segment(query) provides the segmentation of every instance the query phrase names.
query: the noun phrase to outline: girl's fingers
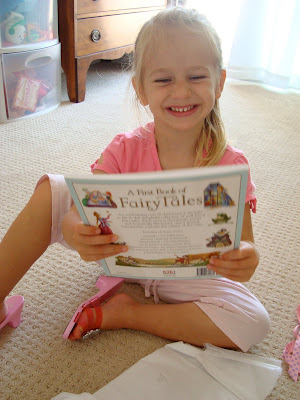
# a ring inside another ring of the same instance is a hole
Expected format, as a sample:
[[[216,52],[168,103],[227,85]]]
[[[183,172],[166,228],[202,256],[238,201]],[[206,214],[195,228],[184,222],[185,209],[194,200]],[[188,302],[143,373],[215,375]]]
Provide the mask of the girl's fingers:
[[[128,247],[124,245],[116,245],[110,244],[112,245],[89,246],[84,246],[80,247],[79,252],[83,254],[91,255],[96,254],[101,254],[105,257],[109,256],[107,255],[112,255],[127,251]]]
[[[80,255],[83,260],[88,261],[97,261],[109,257],[114,256],[122,252],[126,252],[129,248],[127,246],[118,244],[113,244],[118,240],[118,236],[113,234],[101,235],[101,230],[97,227],[81,224],[77,224],[74,230],[74,243],[77,243],[76,248]]]
[[[224,277],[234,281],[244,282],[248,281],[251,277],[254,271],[250,270],[239,270],[223,268],[217,268],[208,265],[207,268],[213,270],[218,274]]]
[[[253,257],[254,256],[258,258],[259,258],[259,254],[256,248],[255,247],[254,243],[250,242],[242,241],[240,244],[240,248],[226,252],[225,252],[219,257],[223,260],[240,260]]]
[[[236,281],[244,282],[249,280],[254,273],[255,269],[252,262],[243,263],[230,261],[231,262],[223,262],[220,265],[220,261],[216,260],[213,265],[210,260],[210,264],[206,268],[211,269],[217,273],[229,279]]]
[[[233,250],[228,252],[223,253],[220,257],[220,259],[225,260],[235,260],[242,259],[247,257],[247,255],[243,254],[246,252],[241,252],[238,248],[237,250]]]
[[[99,228],[95,226],[86,225],[82,222],[80,223],[78,223],[74,228],[74,229],[78,234],[90,236],[88,235],[99,235],[101,232],[100,228]]]
[[[119,236],[108,234],[106,235],[96,235],[90,236],[86,235],[80,235],[78,239],[78,242],[82,243],[84,245],[90,246],[105,245],[113,243],[117,241]]]
[[[112,256],[116,256],[117,254],[113,253],[115,254],[107,255],[105,257],[97,255],[82,255],[82,256],[80,255],[82,259],[83,260],[89,262],[95,261],[93,262],[99,261]]]
[[[253,248],[249,247],[250,248],[246,247],[247,248],[242,248],[225,252],[219,257],[222,260],[231,261],[238,260],[242,260],[251,257],[252,254],[253,256]]]
[[[242,270],[250,268],[253,264],[253,260],[251,259],[242,259],[234,260],[236,261],[230,260],[226,261],[220,258],[216,257],[211,257],[209,261],[210,265],[214,266],[216,268],[224,270],[230,270],[234,271],[238,270]]]
[[[128,247],[124,245],[103,245],[101,246],[84,246],[77,249],[82,259],[86,261],[95,261],[109,257],[114,256],[122,252],[126,252],[128,249]]]
[[[259,260],[259,255],[253,243],[245,242],[241,242],[239,249],[229,251],[224,253],[219,257],[211,257],[209,261],[208,269],[211,269],[217,273],[229,279],[242,282],[249,281],[255,270],[258,264]]]
[[[82,254],[79,252],[80,255],[83,260],[88,261],[96,261],[113,256],[115,256],[121,252],[124,252],[125,250],[121,251],[123,250],[118,249],[118,250],[113,252],[109,252],[105,254],[102,251],[98,253],[97,252],[95,253],[90,254],[86,253]]]

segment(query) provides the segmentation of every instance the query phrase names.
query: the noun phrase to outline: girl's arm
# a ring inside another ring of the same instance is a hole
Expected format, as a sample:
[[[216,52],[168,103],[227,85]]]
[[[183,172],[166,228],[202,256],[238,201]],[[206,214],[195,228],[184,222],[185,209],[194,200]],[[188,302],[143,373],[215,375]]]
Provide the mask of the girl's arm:
[[[245,207],[241,240],[239,249],[229,251],[224,253],[219,257],[211,257],[208,269],[212,269],[217,273],[229,279],[242,282],[249,281],[259,263],[259,254],[254,244],[254,240],[252,227],[251,214],[249,204],[246,204]]]
[[[75,205],[73,205],[70,210],[65,216],[63,221],[62,228],[64,239],[70,247],[76,249],[79,253],[82,259],[86,261],[95,261],[127,251],[127,246],[114,244],[118,239],[118,237],[112,234],[100,235],[101,231],[99,227],[84,225],[78,212]],[[105,173],[101,171],[94,171],[97,173]]]

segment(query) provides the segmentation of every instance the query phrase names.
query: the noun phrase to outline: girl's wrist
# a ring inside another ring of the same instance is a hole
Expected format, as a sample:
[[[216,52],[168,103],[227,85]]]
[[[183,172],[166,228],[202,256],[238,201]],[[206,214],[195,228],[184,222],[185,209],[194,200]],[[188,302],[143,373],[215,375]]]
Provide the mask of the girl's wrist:
[[[62,231],[63,237],[66,242],[69,246],[73,247],[72,240],[73,233],[73,229],[75,225],[81,222],[81,221],[80,217],[78,213],[72,209],[64,216],[62,224]]]
[[[242,242],[248,243],[253,249],[255,254],[257,258],[257,260],[258,262],[260,258],[260,254],[258,249],[255,243],[253,242],[255,241],[247,240],[243,240]]]

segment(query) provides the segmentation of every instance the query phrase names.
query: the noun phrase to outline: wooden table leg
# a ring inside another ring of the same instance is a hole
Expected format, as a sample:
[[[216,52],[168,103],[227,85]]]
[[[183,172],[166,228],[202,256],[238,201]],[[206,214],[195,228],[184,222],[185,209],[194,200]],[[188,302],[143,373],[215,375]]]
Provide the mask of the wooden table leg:
[[[76,102],[78,103],[84,101],[86,92],[86,82],[87,72],[91,63],[93,59],[93,57],[87,56],[85,57],[81,57],[76,59],[76,83],[77,89]]]
[[[70,61],[65,65],[63,67],[66,77],[68,94],[70,101],[78,103],[84,101],[85,97],[86,89],[86,77],[92,58],[90,57],[82,57],[78,58],[74,58],[70,63]]]
[[[86,92],[86,83],[87,73],[90,66],[91,62],[97,59],[111,60],[120,58],[126,53],[130,53],[133,49],[133,45],[129,45],[121,48],[101,52],[85,56],[78,57],[73,59],[62,59],[63,63],[62,64],[64,71],[66,75],[67,82],[68,94],[70,101],[78,103],[84,101]]]

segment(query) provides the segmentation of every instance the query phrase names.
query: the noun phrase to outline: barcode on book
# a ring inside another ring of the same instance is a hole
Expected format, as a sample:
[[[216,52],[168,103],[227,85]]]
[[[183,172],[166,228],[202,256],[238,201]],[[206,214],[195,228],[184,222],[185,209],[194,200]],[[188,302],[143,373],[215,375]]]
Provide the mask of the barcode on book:
[[[202,268],[197,268],[197,276],[213,276],[217,275],[215,271],[207,269],[206,267],[200,267]]]

